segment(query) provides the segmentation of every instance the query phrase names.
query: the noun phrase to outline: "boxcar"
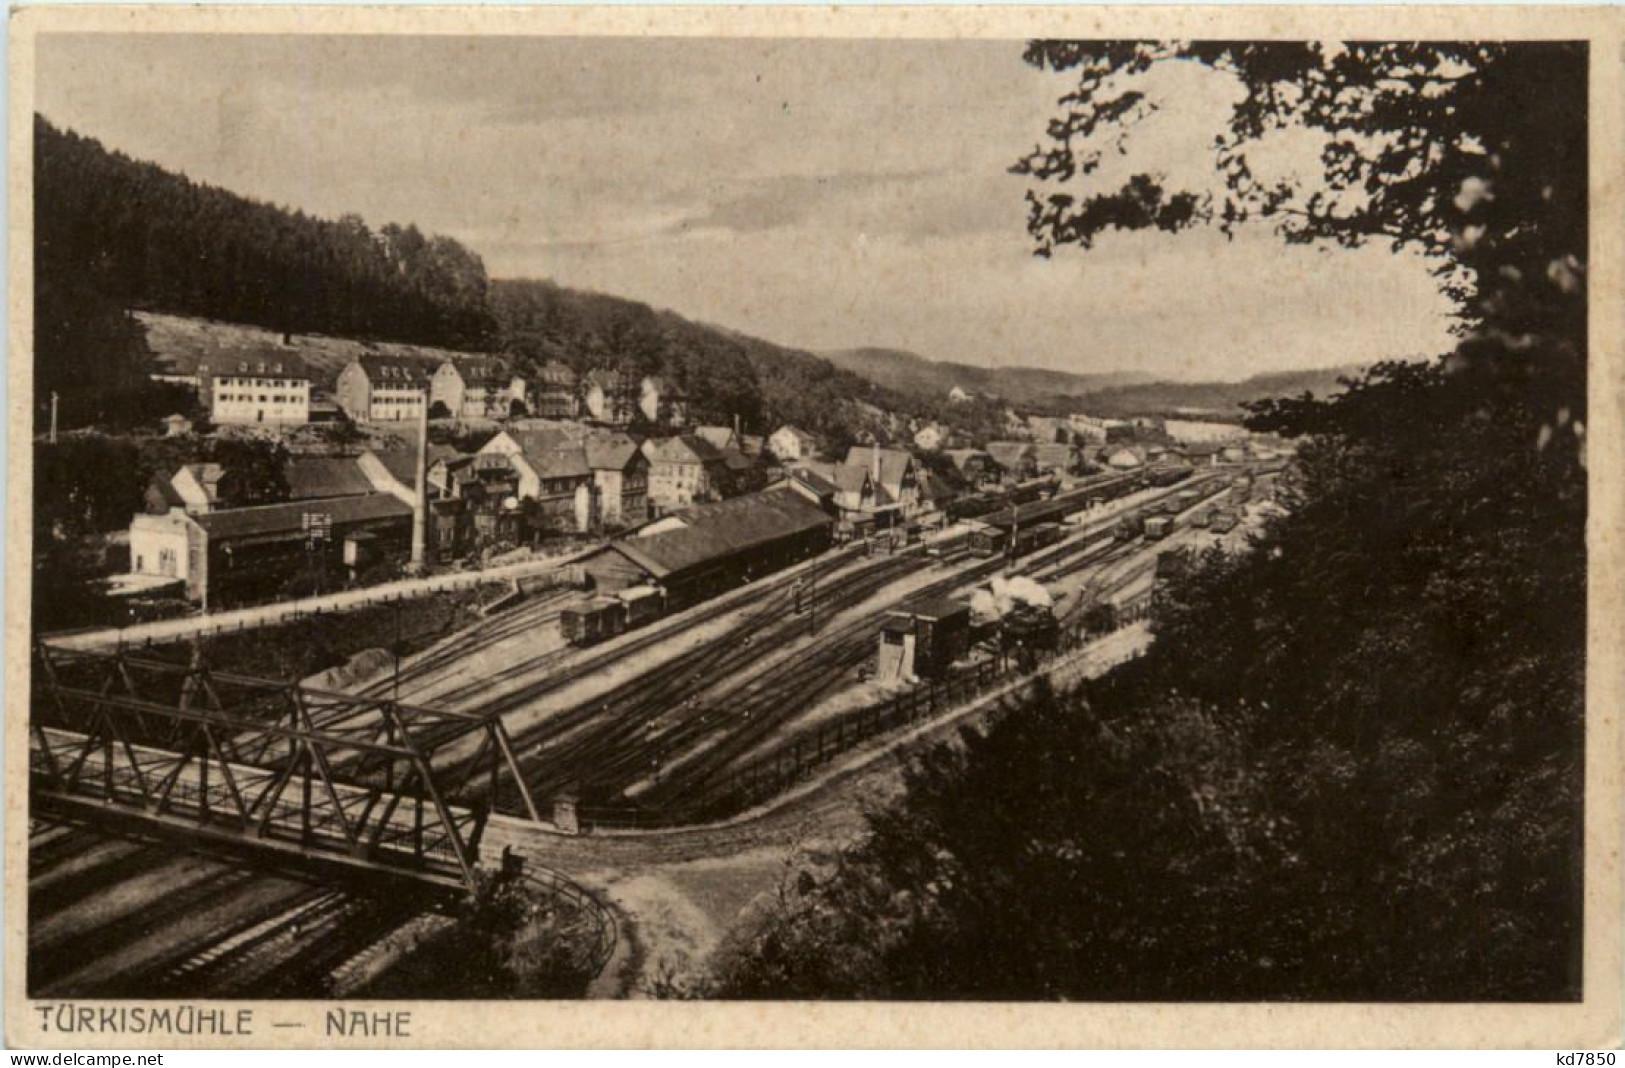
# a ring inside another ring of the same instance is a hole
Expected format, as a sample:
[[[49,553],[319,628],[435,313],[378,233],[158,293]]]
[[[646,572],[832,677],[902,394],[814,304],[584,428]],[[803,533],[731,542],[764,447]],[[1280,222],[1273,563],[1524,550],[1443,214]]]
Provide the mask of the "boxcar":
[[[663,598],[660,591],[655,587],[645,585],[622,590],[618,596],[625,608],[624,621],[625,630],[641,626],[659,617],[663,612]]]
[[[987,524],[979,524],[971,529],[969,539],[970,553],[980,557],[991,557],[1003,552],[1008,540],[1008,534],[1004,528]]]
[[[1024,555],[1057,542],[1063,536],[1059,522],[1049,521],[1035,524],[1021,529],[1017,532],[1014,553],[1018,555]]]
[[[567,641],[576,646],[588,646],[615,636],[625,629],[626,606],[619,600],[611,597],[596,597],[578,606],[566,609],[561,614],[561,629]]]
[[[1147,540],[1161,540],[1168,535],[1172,527],[1172,520],[1165,516],[1146,518],[1144,525],[1144,533]]]

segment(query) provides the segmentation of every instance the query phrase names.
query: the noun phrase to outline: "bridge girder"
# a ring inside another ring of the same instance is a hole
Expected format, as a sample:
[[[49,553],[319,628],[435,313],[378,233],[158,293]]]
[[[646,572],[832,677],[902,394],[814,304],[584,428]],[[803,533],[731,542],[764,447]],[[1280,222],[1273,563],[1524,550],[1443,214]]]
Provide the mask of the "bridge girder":
[[[172,823],[178,818],[250,842],[269,842],[400,869],[453,870],[462,882],[473,885],[480,835],[503,773],[509,775],[531,819],[540,818],[500,718],[212,671],[199,654],[186,664],[114,651],[58,650],[42,643],[36,647],[30,720],[32,789],[41,799],[92,799]],[[469,800],[463,793],[477,782],[486,792]]]

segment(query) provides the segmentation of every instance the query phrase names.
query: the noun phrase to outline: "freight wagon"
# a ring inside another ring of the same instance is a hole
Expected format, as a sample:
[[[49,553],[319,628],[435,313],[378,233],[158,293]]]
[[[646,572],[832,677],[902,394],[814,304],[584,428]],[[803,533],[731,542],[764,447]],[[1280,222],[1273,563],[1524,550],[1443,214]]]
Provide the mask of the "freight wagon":
[[[1217,534],[1226,534],[1235,528],[1239,522],[1235,514],[1228,512],[1221,512],[1214,516],[1211,523],[1211,529]]]
[[[592,645],[654,621],[666,613],[665,594],[654,585],[627,588],[617,594],[593,598],[579,605],[564,610],[561,614],[561,630],[567,641],[576,646]]]
[[[660,617],[664,610],[664,598],[662,593],[657,587],[645,585],[626,589],[616,595],[625,607],[625,629],[632,629],[643,625]]]
[[[625,631],[626,607],[619,599],[611,597],[595,597],[577,606],[565,609],[561,614],[561,629],[567,641],[576,646],[588,646],[611,638]]]
[[[1160,540],[1168,536],[1172,528],[1173,520],[1166,516],[1148,517],[1144,522],[1144,535],[1147,540]]]

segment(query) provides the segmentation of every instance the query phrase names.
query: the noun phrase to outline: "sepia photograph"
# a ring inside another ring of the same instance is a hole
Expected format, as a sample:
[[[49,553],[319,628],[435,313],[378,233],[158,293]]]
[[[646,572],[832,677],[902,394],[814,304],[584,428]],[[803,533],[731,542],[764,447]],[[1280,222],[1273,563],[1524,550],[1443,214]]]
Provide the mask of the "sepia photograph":
[[[1618,349],[1604,366],[1588,294],[1603,225],[1618,316],[1618,174],[1598,215],[1596,152],[1618,162],[1618,99],[1600,145],[1596,86],[1618,88],[1619,28],[1476,33],[1470,16],[1424,34],[1229,32],[1059,33],[1009,17],[988,32],[695,32],[693,19],[611,32],[326,24],[236,27],[223,11],[201,28],[35,21],[12,90],[13,306],[8,742],[12,1014],[43,1043],[412,1042],[428,1002],[1581,1004],[1592,982],[1617,983],[1616,895],[1588,901],[1588,816],[1618,815],[1618,768],[1588,781],[1619,608],[1595,574],[1597,475],[1617,516]]]

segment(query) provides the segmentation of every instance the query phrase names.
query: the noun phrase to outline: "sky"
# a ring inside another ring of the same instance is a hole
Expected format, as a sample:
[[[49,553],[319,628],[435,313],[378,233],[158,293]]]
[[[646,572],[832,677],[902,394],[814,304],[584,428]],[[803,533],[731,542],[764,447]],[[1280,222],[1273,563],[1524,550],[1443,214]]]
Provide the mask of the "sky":
[[[868,346],[908,349],[936,359],[1090,372],[1140,370],[1160,377],[1233,380],[1259,373],[1434,354],[1448,347],[1449,309],[1421,260],[1377,247],[1351,251],[1285,245],[1268,231],[1107,234],[1092,250],[1063,249],[1048,261],[1034,257],[1025,225],[1027,181],[1007,168],[1040,141],[1069,79],[1024,65],[1021,41],[45,35],[38,45],[36,106],[50,121],[198,180],[322,216],[357,213],[375,227],[392,221],[455,237],[481,255],[493,277],[534,277],[638,300],[791,346],[820,350]],[[1159,108],[1134,134],[1129,155],[1102,170],[1102,183],[1150,166],[1184,188],[1214,188],[1210,146],[1237,88],[1223,75],[1183,62],[1154,70],[1142,85]],[[1274,165],[1303,170],[1314,146],[1283,140]]]

